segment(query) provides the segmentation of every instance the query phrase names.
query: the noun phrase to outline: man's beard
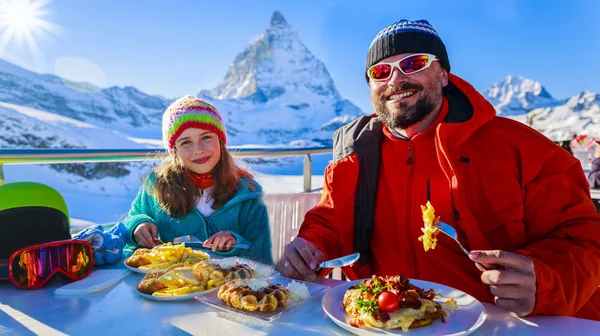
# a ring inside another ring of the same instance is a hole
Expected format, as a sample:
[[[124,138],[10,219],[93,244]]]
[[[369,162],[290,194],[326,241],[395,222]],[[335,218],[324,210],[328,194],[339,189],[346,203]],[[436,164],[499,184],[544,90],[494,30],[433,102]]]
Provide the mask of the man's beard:
[[[442,97],[441,88],[437,88],[430,84],[426,87],[416,84],[405,83],[401,86],[396,88],[390,88],[377,97],[372,96],[371,100],[377,115],[388,128],[397,129],[406,129],[425,119],[430,114],[431,114],[441,101]],[[402,102],[395,104],[397,113],[392,114],[386,105],[386,97],[392,93],[407,90],[417,90],[425,93],[415,104],[410,106],[407,102]]]

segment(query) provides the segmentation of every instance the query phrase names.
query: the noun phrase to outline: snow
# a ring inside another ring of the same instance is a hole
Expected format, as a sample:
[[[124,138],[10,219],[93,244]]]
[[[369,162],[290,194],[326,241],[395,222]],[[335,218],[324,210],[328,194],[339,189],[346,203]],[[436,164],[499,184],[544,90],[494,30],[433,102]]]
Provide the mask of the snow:
[[[554,141],[569,140],[576,134],[589,134],[593,136],[600,136],[600,99],[596,93],[585,91],[579,93],[567,99],[555,99],[539,82],[519,76],[508,76],[502,81],[495,84],[485,92],[485,96],[495,107],[499,115],[508,117],[527,124],[538,130]]]
[[[43,183],[57,190],[64,198],[71,217],[79,219],[79,223],[71,224],[74,229],[90,226],[89,222],[102,224],[121,220],[125,218],[135,197],[141,186],[142,177],[149,171],[150,167],[146,169],[141,168],[124,177],[118,178],[104,178],[100,181],[96,180],[89,180],[50,169],[48,165],[5,165],[4,170],[6,182],[27,181]],[[266,174],[253,171],[256,180],[267,194],[290,193],[296,193],[303,192],[303,175],[278,175]],[[322,189],[323,177],[321,169],[321,174],[312,175],[312,190]]]
[[[555,100],[539,82],[519,76],[508,75],[503,82],[494,84],[486,93],[487,97],[497,109],[501,115],[509,115],[518,114],[529,111],[535,108],[555,103]]]

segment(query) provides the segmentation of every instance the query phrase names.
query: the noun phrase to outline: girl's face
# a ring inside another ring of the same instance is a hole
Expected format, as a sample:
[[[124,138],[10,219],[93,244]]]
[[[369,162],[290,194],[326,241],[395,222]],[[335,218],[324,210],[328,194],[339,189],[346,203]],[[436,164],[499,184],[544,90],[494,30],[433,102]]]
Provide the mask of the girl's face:
[[[178,158],[188,170],[198,174],[210,173],[219,161],[221,157],[220,142],[219,137],[214,133],[207,130],[196,128],[188,128],[180,135],[175,144],[175,152]]]

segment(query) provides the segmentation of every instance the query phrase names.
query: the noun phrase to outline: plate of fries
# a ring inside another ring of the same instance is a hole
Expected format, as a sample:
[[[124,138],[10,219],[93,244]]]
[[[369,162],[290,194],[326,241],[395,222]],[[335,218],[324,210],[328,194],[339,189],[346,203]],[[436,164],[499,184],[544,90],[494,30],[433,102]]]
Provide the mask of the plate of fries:
[[[179,266],[184,267],[191,266],[201,261],[211,258],[206,252],[193,249],[189,247],[185,247],[185,244],[173,245],[171,242],[159,245],[151,249],[143,248],[137,249],[134,254],[123,261],[126,267],[133,272],[145,274],[153,270],[164,270],[173,266]]]

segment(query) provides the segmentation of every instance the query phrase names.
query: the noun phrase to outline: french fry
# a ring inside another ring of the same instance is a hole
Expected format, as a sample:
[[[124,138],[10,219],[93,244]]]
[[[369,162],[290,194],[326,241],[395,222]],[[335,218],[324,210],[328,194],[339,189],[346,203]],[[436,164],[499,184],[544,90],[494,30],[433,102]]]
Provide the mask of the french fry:
[[[192,285],[197,286],[201,284],[201,282],[192,275],[191,276],[187,276],[183,274],[179,273],[177,273],[177,276],[182,280]]]
[[[199,262],[211,258],[208,254],[202,251],[197,251],[185,246],[185,244],[174,245],[171,243],[166,243],[155,247],[149,252],[144,254],[144,258],[150,263],[143,266],[138,267],[138,269],[142,270],[165,269],[169,267],[177,265],[182,266],[192,266]]]
[[[168,268],[171,264],[167,262],[163,263],[151,264],[147,265],[141,266],[138,268],[141,270],[148,270],[159,269],[163,269]]]
[[[154,296],[172,296],[171,294],[166,292],[168,289],[162,289],[157,291],[152,294]]]

